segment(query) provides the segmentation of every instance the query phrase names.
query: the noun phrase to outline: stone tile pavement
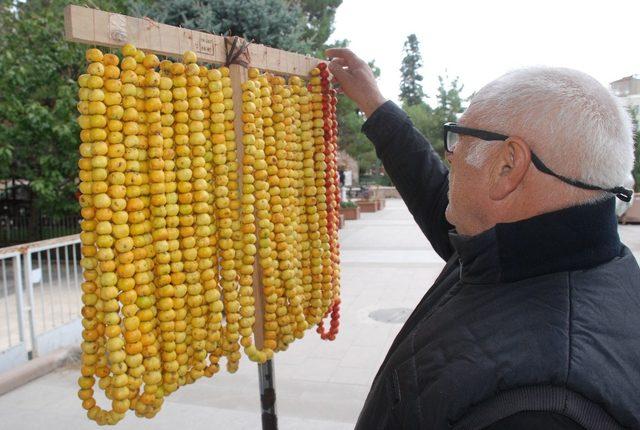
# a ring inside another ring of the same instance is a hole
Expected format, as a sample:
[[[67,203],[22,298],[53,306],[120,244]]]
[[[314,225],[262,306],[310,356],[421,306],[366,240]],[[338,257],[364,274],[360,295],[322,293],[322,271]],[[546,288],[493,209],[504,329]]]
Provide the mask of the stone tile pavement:
[[[360,220],[347,222],[346,228],[341,231],[343,301],[341,330],[335,342],[322,342],[315,332],[309,331],[306,337],[275,358],[277,401],[280,429],[331,430],[344,430],[353,428],[374,376],[401,324],[374,321],[369,315],[376,310],[396,308],[413,308],[424,294],[444,264],[431,248],[400,200],[388,200],[386,210],[372,214],[364,214]],[[222,372],[210,380],[201,380],[172,394],[157,417],[150,421],[136,418],[132,413],[116,428],[142,430],[185,429],[194,430],[218,428],[228,430],[251,430],[260,428],[257,365],[244,360],[235,376]],[[84,415],[76,395],[77,366],[70,365],[0,397],[0,428],[9,430],[18,429],[77,430],[97,428]],[[640,258],[640,226],[621,226],[620,231],[624,240]]]

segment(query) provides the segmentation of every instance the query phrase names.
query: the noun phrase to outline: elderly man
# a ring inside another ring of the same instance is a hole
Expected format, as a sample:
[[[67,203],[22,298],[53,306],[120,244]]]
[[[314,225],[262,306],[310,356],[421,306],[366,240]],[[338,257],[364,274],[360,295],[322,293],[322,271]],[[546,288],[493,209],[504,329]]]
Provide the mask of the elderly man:
[[[632,132],[628,115],[605,88],[586,74],[568,69],[534,68],[510,72],[479,90],[458,123],[444,125],[449,170],[402,110],[381,95],[369,66],[347,49],[329,49],[330,69],[348,97],[353,98],[368,118],[363,128],[423,233],[447,264],[400,331],[377,374],[357,424],[357,429],[599,429],[640,428],[640,270],[632,253],[619,241],[613,196],[628,201],[632,192],[622,187],[633,165]]]

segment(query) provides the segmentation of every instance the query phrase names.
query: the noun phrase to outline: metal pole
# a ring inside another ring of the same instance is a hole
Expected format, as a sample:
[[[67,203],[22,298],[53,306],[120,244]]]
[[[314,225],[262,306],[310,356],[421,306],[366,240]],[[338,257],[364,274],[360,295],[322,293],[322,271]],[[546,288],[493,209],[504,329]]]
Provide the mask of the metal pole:
[[[23,284],[22,273],[23,269],[21,261],[24,257],[19,254],[14,257],[13,263],[15,288],[19,335],[20,341],[26,349],[26,336],[24,324],[25,322],[24,311]]]
[[[272,360],[268,360],[265,364],[258,364],[260,396],[261,406],[262,428],[264,430],[278,430],[276,407],[275,378]]]
[[[26,280],[27,294],[29,305],[26,307],[31,339],[31,352],[30,359],[32,359],[39,356],[38,351],[37,339],[35,329],[35,314],[34,316],[35,303],[33,291],[32,272],[32,253],[28,249],[23,255],[25,262],[26,274],[25,278]]]

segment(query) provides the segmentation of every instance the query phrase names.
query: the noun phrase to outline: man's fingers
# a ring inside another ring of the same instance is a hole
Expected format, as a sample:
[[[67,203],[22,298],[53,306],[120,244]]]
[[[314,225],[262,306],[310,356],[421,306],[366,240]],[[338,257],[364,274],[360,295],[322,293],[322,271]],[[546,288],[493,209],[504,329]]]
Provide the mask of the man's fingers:
[[[336,79],[340,82],[344,79],[348,78],[350,74],[348,70],[344,69],[342,62],[337,59],[333,59],[329,64],[329,69]]]
[[[348,64],[346,60],[343,58],[338,57],[331,59],[331,62],[344,66],[348,66]]]
[[[325,50],[325,55],[330,58],[338,58],[346,60],[346,65],[351,65],[361,61],[359,57],[354,54],[350,49],[346,48],[333,48]]]

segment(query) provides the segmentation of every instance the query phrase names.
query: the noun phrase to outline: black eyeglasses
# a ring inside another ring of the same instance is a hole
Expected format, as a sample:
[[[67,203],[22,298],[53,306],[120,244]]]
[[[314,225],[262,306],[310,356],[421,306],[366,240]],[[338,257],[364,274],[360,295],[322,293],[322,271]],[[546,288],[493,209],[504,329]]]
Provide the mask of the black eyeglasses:
[[[470,128],[459,126],[455,123],[449,122],[444,125],[444,136],[445,148],[447,152],[453,153],[459,141],[459,136],[462,135],[472,136],[485,141],[506,141],[509,137],[504,135],[484,130]],[[555,177],[564,182],[573,186],[589,190],[596,190],[605,191],[613,194],[622,201],[629,202],[633,195],[633,191],[623,187],[616,187],[608,189],[588,184],[557,174],[550,169],[531,151],[531,161],[538,170],[544,173]]]

